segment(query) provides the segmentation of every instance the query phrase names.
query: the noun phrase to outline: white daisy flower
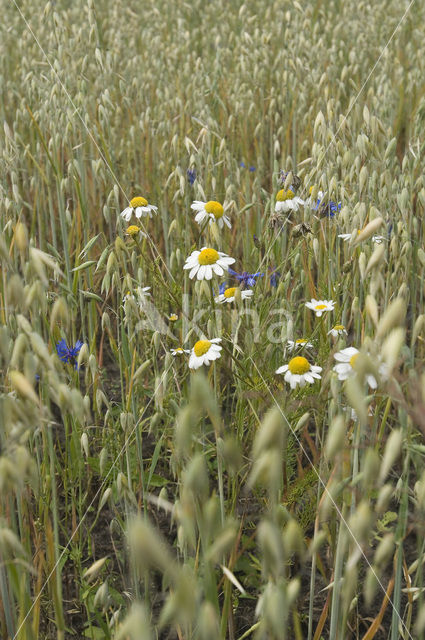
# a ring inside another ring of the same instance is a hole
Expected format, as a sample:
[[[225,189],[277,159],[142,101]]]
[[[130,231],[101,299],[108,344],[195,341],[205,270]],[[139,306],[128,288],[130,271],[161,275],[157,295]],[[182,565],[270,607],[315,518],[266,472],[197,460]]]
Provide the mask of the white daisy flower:
[[[317,317],[321,317],[324,312],[334,310],[335,302],[331,300],[319,300],[313,299],[309,302],[305,303],[306,307],[314,311]]]
[[[282,189],[276,194],[275,212],[277,213],[281,212],[296,211],[300,208],[299,207],[305,204],[303,200],[295,195],[291,189],[286,190]]]
[[[355,368],[355,363],[359,354],[359,350],[353,347],[348,347],[334,354],[334,358],[338,363],[332,369],[337,373],[339,381],[344,381],[356,373]],[[366,374],[366,380],[369,386],[373,389],[377,389],[377,382],[374,376],[370,374]]]
[[[221,357],[221,353],[222,348],[218,343],[222,342],[220,337],[215,339],[208,340],[206,339],[197,341],[191,351],[189,362],[189,368],[193,369],[197,369],[203,365],[209,366],[210,362]]]
[[[128,222],[131,218],[133,214],[139,219],[143,216],[147,216],[152,217],[152,213],[156,213],[158,208],[156,206],[149,204],[147,200],[143,197],[134,197],[130,202],[128,207],[123,210],[120,215]]]
[[[224,253],[216,251],[215,249],[203,247],[200,251],[194,251],[186,260],[186,262],[183,268],[186,269],[190,269],[189,278],[192,279],[196,275],[198,280],[211,280],[213,273],[219,276],[223,276],[224,272],[228,270],[229,265],[235,262],[234,258],[228,256]]]
[[[375,235],[373,236],[372,237],[372,242],[376,243],[377,244],[381,244],[385,239],[385,237],[380,235]]]
[[[327,335],[332,335],[333,337],[337,337],[343,335],[347,335],[347,332],[344,326],[340,324],[337,324],[329,331]]]
[[[126,229],[126,233],[129,237],[134,238],[138,237],[140,238],[138,239],[143,238],[148,236],[141,230],[141,228],[136,225],[131,225]]]
[[[195,220],[199,225],[203,224],[205,220],[209,220],[209,224],[216,222],[221,230],[226,225],[231,229],[231,222],[227,215],[224,214],[224,208],[222,204],[216,201],[210,201],[206,202],[200,201],[194,201],[190,208],[197,212]]]
[[[169,350],[174,357],[176,356],[180,356],[181,355],[190,353],[190,350],[184,349],[180,347],[177,347],[179,348]]]
[[[349,241],[352,235],[351,233],[346,233],[342,234],[338,234],[338,238],[341,238],[344,242]]]
[[[253,296],[253,290],[241,290],[237,287],[232,287],[225,289],[223,293],[219,294],[220,295],[214,299],[218,303],[230,303],[234,301],[237,290],[240,290],[241,296],[242,300],[249,299]]]
[[[304,348],[313,348],[314,346],[312,343],[305,339],[298,339],[294,341],[292,340],[287,340],[287,344],[286,346],[289,351],[293,351],[297,349]]]
[[[299,356],[290,360],[289,363],[278,368],[275,373],[280,374],[285,373],[284,380],[290,384],[292,390],[298,386],[303,387],[307,384],[305,383],[313,384],[316,379],[321,379],[320,372],[322,371],[322,367],[311,365],[306,358]]]
[[[149,297],[150,295],[149,291],[151,290],[151,287],[137,287],[136,292],[139,302],[143,300],[145,297]],[[123,303],[130,299],[135,300],[136,298],[134,294],[129,291],[128,290],[122,299]]]

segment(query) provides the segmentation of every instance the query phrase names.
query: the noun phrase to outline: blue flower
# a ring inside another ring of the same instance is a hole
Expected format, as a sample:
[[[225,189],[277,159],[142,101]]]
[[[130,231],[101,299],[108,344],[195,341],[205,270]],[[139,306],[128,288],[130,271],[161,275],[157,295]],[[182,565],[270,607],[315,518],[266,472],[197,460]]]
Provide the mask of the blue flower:
[[[194,169],[187,169],[187,177],[190,185],[192,186],[194,183],[196,179],[196,170]]]
[[[255,285],[257,277],[263,277],[264,274],[259,272],[252,274],[247,273],[249,272],[243,272],[240,274],[228,267],[228,273],[237,279],[241,283],[243,283],[244,287],[251,287]]]
[[[248,170],[250,171],[248,172],[253,172],[257,169],[256,168],[255,166],[250,166]],[[240,167],[243,168],[247,168],[246,164],[242,161],[239,164]]]
[[[271,274],[270,275],[270,285],[273,287],[277,287],[278,285],[278,281],[281,277],[281,273],[277,270],[272,270]]]
[[[218,294],[220,295],[223,294],[227,287],[226,283],[223,283],[219,285],[219,290]]]
[[[74,363],[74,367],[77,369],[77,365],[76,358],[83,344],[83,342],[79,340],[76,343],[74,347],[69,347],[64,338],[56,344],[56,350],[58,355],[62,361],[66,363],[69,362]]]
[[[330,217],[334,217],[336,213],[340,211],[342,206],[341,202],[337,203],[334,201],[324,202],[319,198],[316,204],[312,207],[314,211],[320,209],[320,214]]]

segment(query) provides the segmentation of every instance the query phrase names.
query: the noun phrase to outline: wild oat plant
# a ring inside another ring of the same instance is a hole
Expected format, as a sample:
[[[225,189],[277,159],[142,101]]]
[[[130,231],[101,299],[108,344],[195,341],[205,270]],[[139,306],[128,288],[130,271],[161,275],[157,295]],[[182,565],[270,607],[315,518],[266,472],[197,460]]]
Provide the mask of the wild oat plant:
[[[424,276],[425,272],[425,5],[421,0],[373,2],[342,0],[80,1],[2,1],[0,51],[2,137],[0,195],[0,637],[10,640],[69,639],[140,640],[425,639],[425,370]]]

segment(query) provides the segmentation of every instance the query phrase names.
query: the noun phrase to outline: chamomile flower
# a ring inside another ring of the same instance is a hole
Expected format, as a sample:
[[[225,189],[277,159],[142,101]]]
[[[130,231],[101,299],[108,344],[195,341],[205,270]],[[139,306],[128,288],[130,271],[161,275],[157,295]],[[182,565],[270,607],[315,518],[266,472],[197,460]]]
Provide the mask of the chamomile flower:
[[[289,360],[289,363],[278,368],[275,373],[278,374],[285,374],[284,380],[290,384],[292,390],[298,386],[303,387],[308,383],[313,384],[316,379],[321,379],[320,371],[321,373],[322,367],[311,365],[305,357],[298,356]]]
[[[194,201],[191,206],[192,209],[197,212],[194,220],[201,226],[207,219],[210,225],[215,221],[221,230],[225,223],[229,229],[231,227],[231,223],[229,218],[224,213],[224,208],[222,204],[216,201],[210,201],[206,202],[200,201]]]
[[[140,227],[136,225],[130,225],[126,230],[126,235],[127,235],[132,238],[137,238],[135,237],[139,236],[139,238],[146,237],[146,234],[142,231]]]
[[[177,347],[179,348],[169,350],[174,357],[179,356],[190,353],[190,350],[184,349],[180,347]]]
[[[183,268],[186,269],[190,269],[189,278],[192,279],[196,276],[198,280],[211,280],[213,273],[219,276],[223,276],[229,265],[235,262],[235,259],[226,255],[225,253],[219,252],[212,248],[203,247],[200,251],[194,251],[186,260],[186,262]]]
[[[334,357],[338,364],[336,364],[332,369],[337,373],[339,381],[345,381],[356,373],[355,364],[359,354],[359,350],[353,347],[348,347],[334,354]],[[369,386],[373,389],[377,389],[377,382],[374,376],[370,374],[366,374],[366,380]]]
[[[197,369],[203,365],[209,366],[209,363],[221,357],[221,353],[222,347],[218,344],[221,342],[221,338],[216,338],[210,340],[206,339],[197,341],[191,351],[191,354],[189,360],[189,369]]]
[[[298,339],[294,341],[292,340],[287,340],[287,344],[286,347],[289,351],[293,351],[297,349],[306,348],[313,348],[314,346],[313,344],[306,339]]]
[[[236,293],[239,289],[242,300],[251,298],[253,294],[253,290],[240,290],[239,287],[231,287],[227,288],[215,298],[215,301],[219,303],[232,303],[235,299]]]
[[[305,303],[306,307],[314,311],[317,317],[321,317],[324,312],[333,310],[336,303],[331,300],[319,300],[313,299],[309,302]]]
[[[341,238],[344,242],[349,241],[352,235],[351,233],[346,233],[342,234],[338,234],[338,238]]]
[[[156,206],[149,204],[147,199],[143,197],[139,196],[133,198],[130,202],[128,207],[123,210],[120,215],[128,222],[129,222],[133,214],[139,219],[143,216],[147,216],[152,217],[152,213],[156,213],[158,208]]]
[[[150,293],[151,287],[147,286],[149,287],[139,287],[136,289],[137,297],[140,304],[145,298],[150,296]],[[128,290],[124,296],[123,295],[122,302],[124,303],[128,300],[130,299],[135,300],[136,298],[134,294],[129,291]]]
[[[169,322],[176,322],[178,319],[178,315],[174,313],[169,316],[168,317]]]
[[[290,189],[282,189],[276,194],[275,212],[277,213],[281,212],[296,211],[300,208],[299,207],[305,204],[303,200],[297,196],[295,196],[294,192]]]
[[[337,337],[343,335],[347,335],[347,332],[344,326],[340,324],[336,324],[328,333],[328,335],[330,335],[334,337]]]
[[[372,237],[372,242],[376,243],[377,244],[381,244],[385,239],[385,237],[380,235],[375,235],[373,236]]]

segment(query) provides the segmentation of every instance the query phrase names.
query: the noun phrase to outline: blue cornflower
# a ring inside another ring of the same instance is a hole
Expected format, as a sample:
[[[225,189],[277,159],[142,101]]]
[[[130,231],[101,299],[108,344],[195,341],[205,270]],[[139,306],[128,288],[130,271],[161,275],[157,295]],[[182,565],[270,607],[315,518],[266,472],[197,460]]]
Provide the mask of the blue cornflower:
[[[247,273],[249,272],[243,272],[240,274],[235,271],[229,267],[228,269],[228,273],[237,279],[241,283],[243,283],[245,287],[251,287],[255,285],[257,277],[261,277],[265,274],[259,272],[252,274]]]
[[[321,199],[318,199],[316,205],[313,206],[313,210],[318,210],[320,207],[320,213],[329,217],[334,217],[336,213],[340,211],[342,206],[341,202],[337,203],[334,201],[324,202],[322,203]]]
[[[221,283],[219,286],[219,295],[223,294],[227,287],[226,283]]]
[[[187,177],[190,185],[192,186],[194,183],[196,179],[196,170],[194,169],[187,169]]]
[[[270,285],[273,287],[277,287],[278,285],[278,281],[281,277],[281,273],[277,270],[272,270],[272,272],[270,275]]]
[[[83,345],[83,342],[79,340],[76,343],[74,347],[69,347],[64,338],[56,344],[56,350],[58,355],[63,362],[73,362],[76,369],[77,366],[76,358],[80,350]]]
[[[256,167],[254,166],[249,166],[249,172],[252,172],[256,171]],[[240,167],[243,168],[247,168],[246,164],[242,161],[239,164]]]

